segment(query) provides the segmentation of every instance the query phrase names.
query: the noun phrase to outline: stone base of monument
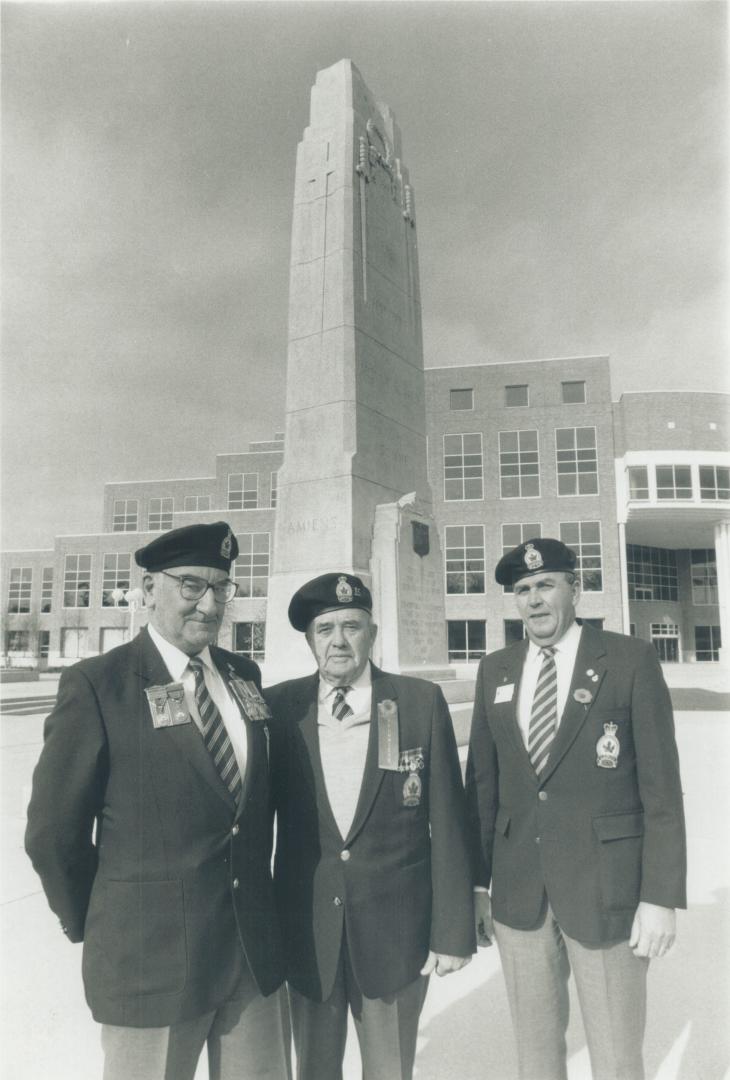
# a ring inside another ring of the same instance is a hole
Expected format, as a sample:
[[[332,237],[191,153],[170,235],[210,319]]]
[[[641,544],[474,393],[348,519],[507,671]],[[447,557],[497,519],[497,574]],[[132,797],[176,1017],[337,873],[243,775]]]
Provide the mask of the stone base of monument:
[[[443,586],[443,565],[437,529],[426,507],[413,497],[404,496],[399,502],[377,505],[373,531],[371,563],[371,586],[374,604],[374,616],[380,629],[373,650],[373,662],[386,670],[438,680],[454,677],[448,664]]]

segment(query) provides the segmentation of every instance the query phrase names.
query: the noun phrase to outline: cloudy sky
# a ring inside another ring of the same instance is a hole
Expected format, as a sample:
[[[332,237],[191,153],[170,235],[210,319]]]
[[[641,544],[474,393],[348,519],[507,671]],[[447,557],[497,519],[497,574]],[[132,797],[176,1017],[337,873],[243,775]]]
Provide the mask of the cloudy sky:
[[[5,5],[3,10],[4,270],[3,548],[51,547],[54,534],[99,530],[104,481],[212,475],[215,452],[234,452],[282,427],[290,224],[296,147],[307,121],[310,89],[318,69],[350,56],[377,97],[391,105],[402,129],[404,157],[417,198],[426,366],[597,354],[612,356],[613,394],[649,388],[727,390],[723,363],[726,347],[726,5],[719,2],[335,2],[166,2]]]

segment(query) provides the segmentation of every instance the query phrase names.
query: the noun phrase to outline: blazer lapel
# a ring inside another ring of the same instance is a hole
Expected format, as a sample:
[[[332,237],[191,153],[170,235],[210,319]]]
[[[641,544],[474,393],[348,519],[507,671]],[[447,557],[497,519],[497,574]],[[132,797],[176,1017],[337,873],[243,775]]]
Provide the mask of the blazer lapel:
[[[347,843],[351,842],[364,825],[385,776],[385,770],[379,768],[378,711],[378,703],[388,699],[397,701],[397,690],[391,680],[373,665],[371,665],[372,683],[372,695],[370,729],[365,764],[359,797],[352,824],[346,838]]]
[[[521,681],[528,650],[529,641],[526,637],[518,646],[511,650],[503,660],[502,675],[502,685],[512,685],[514,689],[510,701],[501,704],[495,709],[509,737],[512,741],[518,755],[534,777],[535,773],[529,758],[522,734],[520,730],[518,718],[518,706]],[[498,682],[495,686],[495,698],[500,684]]]
[[[583,725],[594,702],[606,671],[605,650],[600,633],[590,626],[583,626],[568,696],[555,739],[551,748],[547,764],[541,775],[541,782],[545,781],[558,765],[574,741]],[[587,675],[589,670],[593,672],[592,676]]]
[[[174,726],[164,729],[164,734],[170,745],[185,757],[195,769],[201,778],[227,808],[231,814],[235,813],[237,808],[235,801],[220,777],[206,748],[201,734],[192,718],[189,723]],[[143,700],[143,707],[150,724],[152,723],[146,696],[144,692],[145,688],[152,685],[163,685],[172,681],[170,674],[160,654],[144,627],[135,640],[138,645],[138,651],[136,667],[141,682],[140,693]]]

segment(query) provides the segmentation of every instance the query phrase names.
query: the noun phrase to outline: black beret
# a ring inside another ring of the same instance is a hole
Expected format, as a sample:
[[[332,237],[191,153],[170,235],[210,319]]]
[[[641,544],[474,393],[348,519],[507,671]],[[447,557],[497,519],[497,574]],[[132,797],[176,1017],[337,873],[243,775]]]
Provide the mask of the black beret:
[[[162,533],[144,547],[135,551],[135,562],[148,571],[157,571],[180,566],[195,566],[216,568],[229,572],[231,564],[238,554],[238,544],[229,525],[223,521],[210,524],[197,524],[183,527]]]
[[[548,538],[532,538],[505,554],[498,563],[495,572],[495,578],[498,584],[509,587],[522,578],[540,573],[551,572],[573,572],[576,564],[576,554],[559,540]]]
[[[306,583],[293,596],[288,609],[289,620],[294,629],[304,632],[314,617],[325,611],[356,608],[372,612],[372,598],[369,590],[358,577],[345,573],[329,573],[320,576]]]

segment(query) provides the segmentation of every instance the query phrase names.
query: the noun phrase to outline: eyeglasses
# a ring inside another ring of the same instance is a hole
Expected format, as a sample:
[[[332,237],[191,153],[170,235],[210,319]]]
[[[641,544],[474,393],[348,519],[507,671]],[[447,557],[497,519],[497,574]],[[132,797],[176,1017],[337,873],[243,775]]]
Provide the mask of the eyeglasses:
[[[238,585],[233,581],[227,579],[214,583],[209,583],[204,579],[196,577],[175,575],[163,570],[162,573],[178,582],[181,595],[186,600],[195,601],[199,600],[207,593],[208,589],[212,590],[216,602],[223,603],[228,603],[233,600],[238,591]]]

